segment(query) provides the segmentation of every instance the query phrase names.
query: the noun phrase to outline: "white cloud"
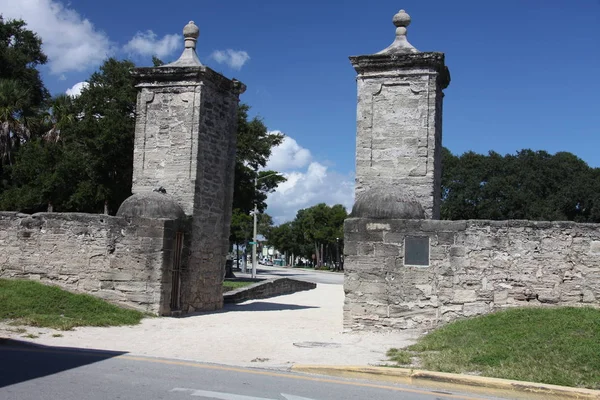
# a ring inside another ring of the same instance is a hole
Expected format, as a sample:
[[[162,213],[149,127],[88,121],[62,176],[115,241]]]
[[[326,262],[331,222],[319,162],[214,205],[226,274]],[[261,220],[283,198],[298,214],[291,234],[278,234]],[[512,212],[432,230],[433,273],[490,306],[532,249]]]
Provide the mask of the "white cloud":
[[[304,167],[310,162],[312,157],[309,150],[300,146],[294,139],[288,136],[285,136],[281,144],[274,148],[265,169],[279,171],[281,172]],[[271,134],[281,134],[281,131],[272,131]]]
[[[354,180],[352,176],[341,174],[316,161],[311,162],[312,156],[309,150],[298,145],[294,139],[286,136],[281,145],[275,148],[266,168],[281,171],[288,181],[280,184],[276,191],[268,196],[267,203],[268,207],[266,212],[272,216],[276,224],[293,220],[298,210],[310,207],[320,203],[325,203],[329,205],[343,204],[349,212],[353,204],[354,188]]]
[[[43,50],[49,58],[48,65],[51,73],[58,75],[70,71],[82,71],[100,64],[111,52],[111,45],[107,35],[103,32],[97,30],[89,20],[82,17],[79,13],[60,2],[55,0],[0,0],[0,9],[5,19],[23,19],[27,24],[27,28],[37,33],[43,41]]]
[[[226,64],[233,69],[239,70],[250,58],[249,54],[245,51],[238,51],[230,49],[225,50],[217,50],[212,53],[210,57],[220,64]]]
[[[168,34],[162,37],[162,39],[157,39],[157,35],[151,30],[147,30],[146,32],[139,32],[122,48],[127,52],[144,56],[150,56],[155,55],[158,57],[164,57],[171,54],[182,45],[182,39],[180,35],[176,34]]]
[[[73,97],[78,97],[83,89],[89,86],[88,82],[78,82],[70,88],[66,90],[66,94]]]

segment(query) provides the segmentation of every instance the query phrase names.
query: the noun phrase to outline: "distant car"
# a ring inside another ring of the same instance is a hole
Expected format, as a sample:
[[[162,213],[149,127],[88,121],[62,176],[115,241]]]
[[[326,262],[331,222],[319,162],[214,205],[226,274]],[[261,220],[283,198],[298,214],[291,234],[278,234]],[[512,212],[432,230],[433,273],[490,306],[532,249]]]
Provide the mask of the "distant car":
[[[266,260],[264,263],[265,266],[273,266],[273,262],[269,260]]]

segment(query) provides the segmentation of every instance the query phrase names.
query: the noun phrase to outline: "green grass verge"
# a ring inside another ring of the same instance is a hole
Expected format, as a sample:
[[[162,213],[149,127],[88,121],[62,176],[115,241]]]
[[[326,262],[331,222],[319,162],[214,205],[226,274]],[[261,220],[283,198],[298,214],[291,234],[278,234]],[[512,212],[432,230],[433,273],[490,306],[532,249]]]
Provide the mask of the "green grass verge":
[[[47,286],[34,281],[0,279],[0,320],[10,319],[14,325],[26,325],[52,328],[62,330],[68,330],[78,326],[113,326],[138,324],[145,315],[138,311],[121,308],[89,295],[71,293],[54,286]]]
[[[257,282],[247,281],[230,281],[226,280],[224,281],[223,282],[223,292],[227,292],[230,291],[256,283]]]
[[[484,376],[594,389],[600,389],[600,310],[591,308],[567,308],[537,308],[513,309],[471,319],[454,322],[432,332],[404,350],[392,349],[388,352],[389,359],[401,365],[410,363],[410,357],[419,357],[421,368],[443,372],[480,374]]]

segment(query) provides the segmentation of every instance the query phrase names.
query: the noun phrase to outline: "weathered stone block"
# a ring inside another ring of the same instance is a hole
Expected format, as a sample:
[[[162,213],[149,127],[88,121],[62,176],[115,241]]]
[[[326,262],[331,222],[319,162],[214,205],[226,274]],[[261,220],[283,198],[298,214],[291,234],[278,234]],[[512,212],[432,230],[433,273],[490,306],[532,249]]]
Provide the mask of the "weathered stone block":
[[[460,304],[463,303],[467,303],[476,301],[477,297],[477,294],[475,290],[455,289],[453,294],[452,301],[454,303]]]
[[[397,244],[402,245],[404,244],[404,240],[407,234],[403,232],[388,232],[384,234],[384,242],[387,243]]]
[[[452,232],[438,232],[436,236],[437,236],[437,244],[440,245],[454,245],[455,239],[455,234]]]
[[[467,303],[463,305],[462,315],[466,317],[471,317],[488,313],[491,310],[488,304],[481,302],[476,302],[472,303]]]
[[[507,290],[498,290],[494,292],[493,300],[495,304],[504,304],[508,301],[509,295],[509,291]]]
[[[374,243],[371,247],[373,251],[374,256],[379,257],[383,256],[384,257],[391,256],[395,257],[401,255],[402,248],[400,246],[393,244],[378,243]]]
[[[467,250],[465,247],[461,246],[451,246],[450,249],[450,254],[449,252],[450,257],[465,257],[467,254]]]

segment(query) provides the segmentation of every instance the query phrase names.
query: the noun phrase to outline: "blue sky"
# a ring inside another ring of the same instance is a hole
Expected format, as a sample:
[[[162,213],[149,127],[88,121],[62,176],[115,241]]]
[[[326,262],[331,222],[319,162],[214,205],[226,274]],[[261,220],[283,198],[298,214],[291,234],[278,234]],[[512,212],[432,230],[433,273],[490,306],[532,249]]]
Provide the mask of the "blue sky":
[[[104,1],[0,0],[0,11],[7,17],[22,17],[42,38],[51,62],[43,68],[45,81],[52,93],[60,93],[87,79],[107,55],[131,59],[141,66],[150,65],[151,53],[158,53],[166,62],[177,58],[182,50],[181,29],[191,19],[201,28],[197,52],[202,62],[227,76],[242,80],[249,87],[241,100],[252,106],[252,112],[261,116],[270,130],[283,131],[289,138],[274,155],[270,166],[285,172],[291,180],[270,198],[269,212],[280,222],[294,217],[296,210],[319,202],[352,204],[355,141],[356,75],[347,58],[351,55],[372,54],[388,46],[394,39],[393,15],[402,7],[413,17],[408,32],[409,41],[420,51],[444,51],[453,81],[445,91],[443,144],[457,155],[469,150],[485,153],[491,149],[504,154],[526,148],[551,152],[570,151],[595,167],[600,167],[600,0],[414,1],[317,1],[289,2],[280,0],[167,2],[152,0]]]

